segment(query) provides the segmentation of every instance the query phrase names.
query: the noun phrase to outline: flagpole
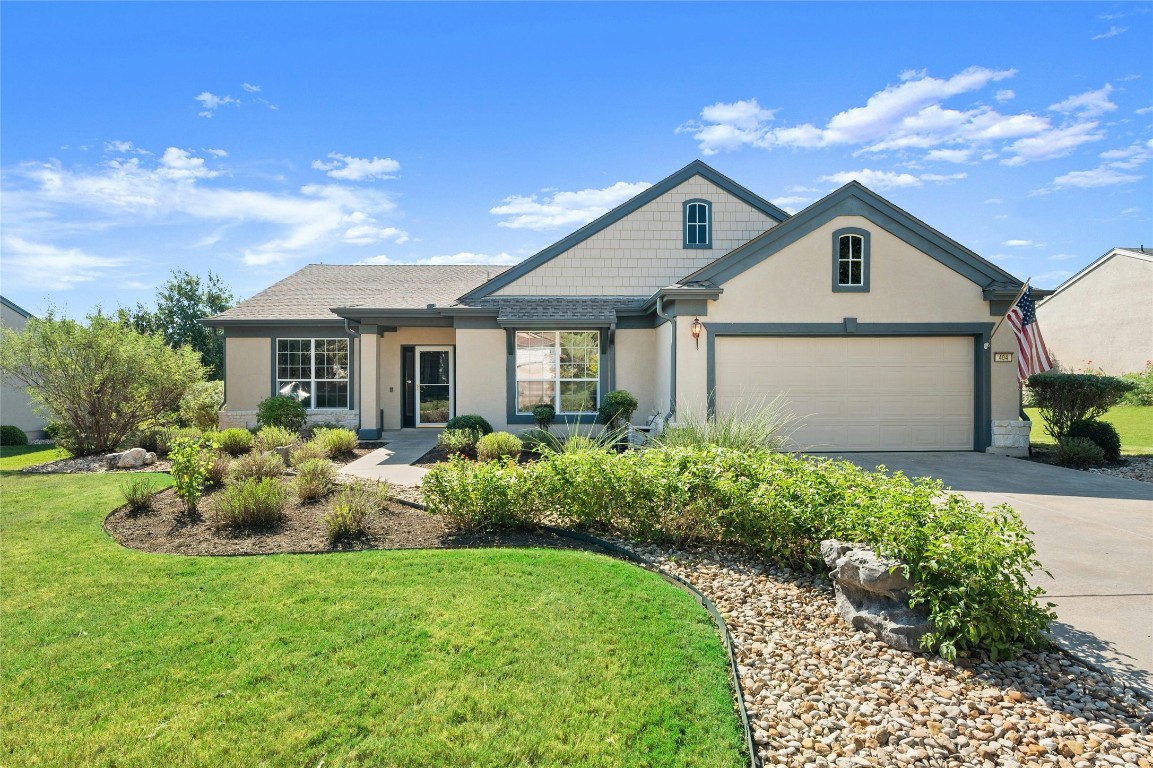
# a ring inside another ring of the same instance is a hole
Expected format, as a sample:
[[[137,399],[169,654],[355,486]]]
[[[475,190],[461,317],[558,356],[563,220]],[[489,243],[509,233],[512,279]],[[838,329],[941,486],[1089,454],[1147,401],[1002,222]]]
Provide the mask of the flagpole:
[[[989,341],[985,342],[984,349],[989,349],[993,337],[1003,323],[1009,313],[1007,311],[1000,319],[989,336]],[[1009,312],[1013,308],[1029,286],[1031,280],[1030,276],[1024,283],[1016,296],[1010,304]]]

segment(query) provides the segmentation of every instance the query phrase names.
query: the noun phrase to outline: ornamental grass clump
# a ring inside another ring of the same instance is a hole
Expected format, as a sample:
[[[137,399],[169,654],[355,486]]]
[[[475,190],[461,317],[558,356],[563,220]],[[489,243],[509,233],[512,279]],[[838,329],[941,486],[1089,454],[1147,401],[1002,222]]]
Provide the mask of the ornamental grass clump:
[[[314,430],[312,440],[323,447],[330,457],[339,457],[352,455],[359,445],[359,439],[354,431],[346,428],[325,428]]]
[[[233,461],[228,472],[227,482],[233,483],[249,479],[269,479],[278,478],[284,474],[286,468],[282,459],[277,453],[270,453],[262,454],[254,452],[238,458]]]
[[[335,466],[331,461],[325,459],[317,458],[300,463],[297,467],[297,475],[293,483],[298,497],[302,502],[314,501],[322,498],[328,494],[333,487],[336,475]]]
[[[137,475],[123,482],[120,487],[121,492],[131,514],[140,514],[150,511],[155,498],[161,489],[148,477],[142,474]]]
[[[690,411],[678,415],[676,426],[667,427],[655,440],[658,444],[670,447],[699,447],[712,446],[744,451],[756,450],[785,451],[793,446],[792,436],[802,422],[785,405],[783,395],[767,401],[763,397],[749,404],[740,403],[711,417]]]
[[[328,459],[329,453],[322,443],[313,440],[298,445],[290,451],[290,462],[291,466],[296,467],[305,462],[319,459]]]
[[[217,528],[245,529],[265,527],[279,520],[287,502],[287,490],[279,480],[271,479],[248,478],[230,484],[212,496],[210,523]]]
[[[520,438],[508,432],[496,432],[485,435],[478,440],[476,446],[477,458],[481,461],[494,461],[504,459],[516,460],[521,453],[522,445]]]
[[[251,451],[255,444],[255,437],[249,430],[241,428],[230,428],[221,431],[216,437],[217,442],[222,450],[234,457],[243,455]]]
[[[254,448],[260,452],[267,452],[279,447],[292,446],[299,442],[299,434],[293,430],[277,426],[264,426],[256,434]]]
[[[358,536],[363,535],[369,522],[383,512],[388,501],[390,489],[388,483],[370,483],[358,482],[344,487],[333,504],[332,508],[324,517],[330,544]]]

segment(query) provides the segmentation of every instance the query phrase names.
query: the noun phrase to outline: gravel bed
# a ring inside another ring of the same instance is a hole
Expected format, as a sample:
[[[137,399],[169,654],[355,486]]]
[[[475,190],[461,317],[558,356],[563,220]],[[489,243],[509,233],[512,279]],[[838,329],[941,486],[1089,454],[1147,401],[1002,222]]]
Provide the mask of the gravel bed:
[[[1089,468],[1085,471],[1146,482],[1153,483],[1153,456],[1131,456],[1126,458],[1126,465]]]
[[[971,766],[986,768],[1153,766],[1152,709],[1142,694],[1090,669],[1060,651],[1032,652],[1015,661],[995,663],[962,657],[955,665],[932,655],[896,651],[867,633],[859,632],[836,617],[831,582],[821,575],[805,575],[706,550],[682,551],[633,546],[638,553],[693,584],[717,604],[732,635],[745,702],[762,762],[767,766],[910,766],[928,768]]]
[[[132,472],[169,472],[172,464],[166,459],[158,459],[154,464],[128,469],[108,469],[105,464],[103,455],[98,455],[58,460],[58,461],[30,466],[20,470],[25,473],[44,474],[58,474],[95,473],[115,472],[119,473]]]

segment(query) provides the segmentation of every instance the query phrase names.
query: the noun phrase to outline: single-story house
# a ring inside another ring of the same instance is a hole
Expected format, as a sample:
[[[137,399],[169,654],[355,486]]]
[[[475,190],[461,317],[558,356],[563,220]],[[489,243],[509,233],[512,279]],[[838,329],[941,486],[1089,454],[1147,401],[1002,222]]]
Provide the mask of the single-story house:
[[[46,420],[35,412],[26,389],[20,381],[4,377],[0,382],[0,424],[18,426],[28,435],[29,439],[41,439],[45,437]],[[27,327],[28,321],[33,315],[0,295],[0,327],[20,331]]]
[[[1037,306],[1037,317],[1048,349],[1064,370],[1100,369],[1111,376],[1142,371],[1153,358],[1153,249],[1115,247],[1065,281]]]
[[[256,404],[277,391],[302,396],[312,421],[340,421],[372,439],[384,430],[441,425],[454,414],[481,414],[498,429],[523,430],[533,425],[532,406],[553,403],[558,423],[591,422],[603,393],[625,388],[641,402],[633,421],[723,412],[781,394],[804,423],[794,439],[811,450],[1027,450],[1027,422],[1021,423],[1015,340],[1007,323],[989,338],[1022,282],[854,181],[792,216],[703,163],[696,160],[637,196],[516,266],[309,265],[206,323],[225,332],[225,390],[220,426],[254,425]]]

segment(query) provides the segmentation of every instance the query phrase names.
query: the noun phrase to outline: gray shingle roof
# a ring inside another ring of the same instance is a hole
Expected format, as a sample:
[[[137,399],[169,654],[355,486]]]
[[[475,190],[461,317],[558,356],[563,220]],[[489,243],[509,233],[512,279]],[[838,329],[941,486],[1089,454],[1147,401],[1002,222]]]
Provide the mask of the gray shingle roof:
[[[616,322],[616,309],[637,308],[647,300],[645,296],[617,296],[613,297],[517,297],[477,299],[465,302],[461,306],[483,308],[496,308],[498,322],[526,321],[591,321],[609,323]]]
[[[430,303],[442,306],[454,303],[457,298],[505,270],[503,266],[481,265],[333,265],[313,264],[303,268],[234,307],[211,319],[212,324],[236,321],[339,320],[330,308],[354,306],[394,309],[423,309]]]

